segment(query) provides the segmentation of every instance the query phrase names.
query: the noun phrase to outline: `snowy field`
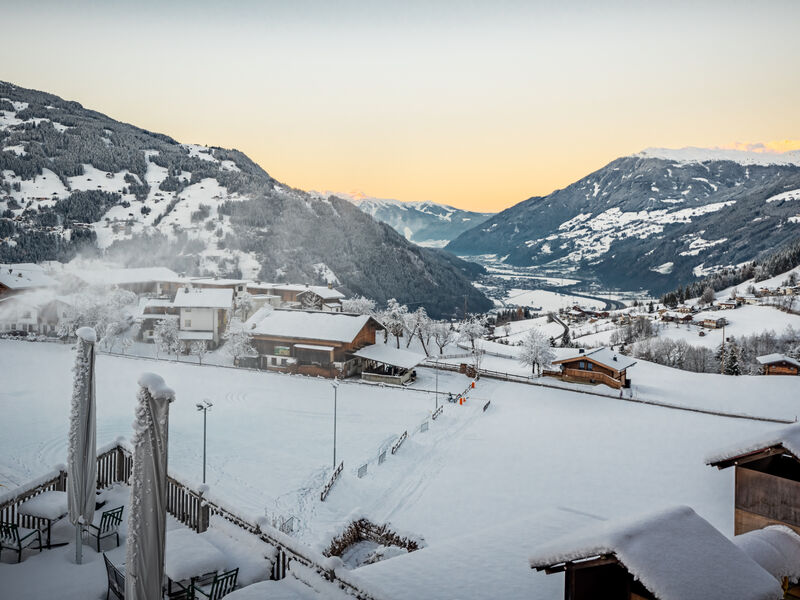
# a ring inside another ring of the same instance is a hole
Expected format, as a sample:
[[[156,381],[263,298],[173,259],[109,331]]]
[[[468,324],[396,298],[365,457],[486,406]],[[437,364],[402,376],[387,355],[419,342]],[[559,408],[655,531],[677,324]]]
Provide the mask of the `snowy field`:
[[[139,372],[157,371],[177,393],[170,420],[170,469],[197,481],[201,470],[202,423],[193,403],[207,397],[215,404],[209,416],[209,482],[215,495],[246,513],[262,514],[265,508],[297,514],[303,523],[299,538],[320,550],[350,515],[362,515],[425,538],[426,549],[355,570],[357,574],[385,590],[387,598],[443,598],[478,598],[495,597],[546,600],[562,596],[563,577],[533,573],[525,560],[535,547],[583,524],[675,504],[687,504],[729,536],[733,525],[733,473],[705,467],[703,458],[720,447],[780,425],[693,413],[560,390],[481,378],[465,407],[449,404],[426,433],[415,430],[433,407],[434,372],[421,367],[415,391],[348,383],[339,387],[338,456],[345,460],[345,472],[324,504],[317,497],[331,462],[333,391],[328,380],[100,355],[98,359],[98,444],[129,435]],[[0,398],[0,476],[4,485],[12,487],[65,461],[72,350],[67,345],[0,341],[0,367],[6,376]],[[795,378],[731,377],[692,374],[642,362],[631,369],[635,393],[671,402],[791,418],[800,406]],[[410,439],[380,467],[373,461],[379,449],[408,427]],[[439,373],[439,390],[461,391],[470,380],[456,373]],[[370,458],[367,476],[360,480],[353,471]],[[507,368],[521,368],[515,360],[491,357]]]
[[[504,301],[506,305],[539,307],[543,311],[557,311],[562,308],[566,308],[575,305],[590,309],[603,309],[606,304],[602,301],[544,290],[529,290],[513,288],[508,291]]]
[[[716,318],[723,317],[730,323],[725,328],[725,336],[748,336],[768,331],[772,331],[779,335],[789,326],[800,331],[800,316],[783,312],[773,307],[767,306],[746,305],[733,310],[710,311],[697,313],[694,317],[695,322],[707,318]],[[716,348],[722,343],[722,330],[711,330],[692,325],[669,323],[663,323],[659,337],[675,339],[683,339],[692,345]],[[705,336],[699,336],[700,331],[704,332]]]

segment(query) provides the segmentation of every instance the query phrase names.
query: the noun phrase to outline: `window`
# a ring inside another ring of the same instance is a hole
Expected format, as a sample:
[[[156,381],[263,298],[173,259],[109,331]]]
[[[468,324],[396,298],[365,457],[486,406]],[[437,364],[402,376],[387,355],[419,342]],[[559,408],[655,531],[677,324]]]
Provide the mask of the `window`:
[[[276,357],[272,357],[271,360],[271,364],[273,365],[277,365],[277,359]]]
[[[579,364],[579,368],[580,370],[584,370],[585,368],[585,361],[580,361]]]
[[[187,307],[186,309],[185,307],[185,312],[191,312],[191,308]]]
[[[287,364],[287,360],[286,358],[282,358],[281,361],[281,366],[286,366]]]
[[[184,323],[184,327],[191,327],[191,320],[185,320]]]
[[[587,362],[587,370],[592,371],[593,369],[593,363],[589,362]]]

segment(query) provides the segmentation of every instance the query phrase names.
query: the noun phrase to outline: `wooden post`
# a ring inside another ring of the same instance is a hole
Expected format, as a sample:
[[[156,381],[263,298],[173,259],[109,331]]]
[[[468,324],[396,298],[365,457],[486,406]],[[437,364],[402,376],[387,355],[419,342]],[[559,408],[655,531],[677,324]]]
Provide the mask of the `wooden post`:
[[[124,462],[125,456],[123,450],[121,446],[117,446],[116,450],[115,463],[115,482],[124,482],[125,475]]]
[[[204,500],[202,493],[200,495],[199,507],[199,511],[197,521],[197,527],[198,533],[202,533],[206,531],[209,526],[210,516],[210,512],[208,504]]]

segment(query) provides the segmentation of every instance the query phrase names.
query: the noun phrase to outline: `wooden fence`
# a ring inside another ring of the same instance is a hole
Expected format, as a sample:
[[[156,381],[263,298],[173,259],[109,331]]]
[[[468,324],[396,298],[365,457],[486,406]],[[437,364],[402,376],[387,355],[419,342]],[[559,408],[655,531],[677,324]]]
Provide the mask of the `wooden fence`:
[[[407,429],[403,433],[393,445],[391,449],[391,454],[394,455],[406,439],[408,435]]]
[[[324,501],[343,470],[343,460],[337,467],[334,471],[331,477],[324,487],[320,495],[320,500]]]

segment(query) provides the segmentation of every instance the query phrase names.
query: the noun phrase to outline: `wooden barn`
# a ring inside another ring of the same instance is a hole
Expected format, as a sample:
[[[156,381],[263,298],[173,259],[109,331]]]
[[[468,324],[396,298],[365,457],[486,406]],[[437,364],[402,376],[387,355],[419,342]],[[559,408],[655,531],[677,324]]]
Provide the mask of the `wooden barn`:
[[[586,352],[584,349],[578,349],[576,355],[559,360],[553,361],[552,365],[561,365],[560,375],[563,380],[594,384],[604,384],[616,389],[630,386],[630,381],[627,377],[627,369],[636,364],[635,360],[620,354],[608,348],[603,347]]]
[[[739,534],[774,524],[786,525],[800,534],[800,423],[742,442],[709,458],[707,464],[722,469],[734,467],[734,532]]]
[[[247,289],[250,294],[266,294],[279,296],[283,305],[297,308],[321,310],[332,312],[341,312],[341,300],[346,296],[331,286],[319,286],[300,284],[294,284],[262,283],[249,283]]]
[[[777,353],[757,357],[757,361],[762,365],[762,371],[764,375],[796,375],[800,374],[800,361],[794,359]]]
[[[729,600],[763,600],[783,597],[779,579],[763,567],[745,551],[688,507],[681,506],[633,518],[603,523],[584,532],[578,532],[539,548],[529,560],[531,568],[551,574],[564,572],[564,600]]]
[[[383,330],[383,326],[370,316],[335,312],[325,312],[313,310],[277,309],[266,306],[257,311],[245,324],[245,330],[252,335],[254,347],[259,355],[259,368],[281,370],[330,377],[357,375],[361,373],[365,359],[355,356],[358,350],[376,343],[376,331]]]

